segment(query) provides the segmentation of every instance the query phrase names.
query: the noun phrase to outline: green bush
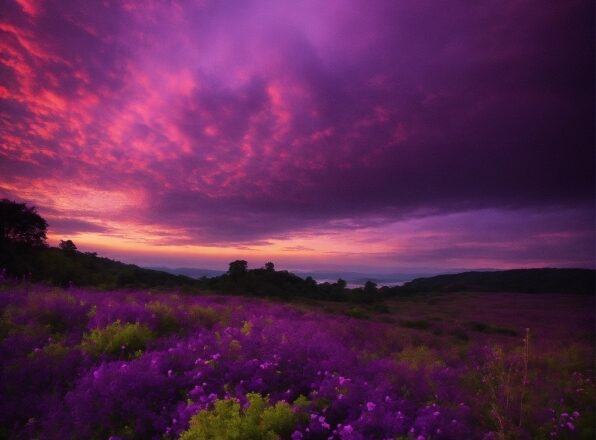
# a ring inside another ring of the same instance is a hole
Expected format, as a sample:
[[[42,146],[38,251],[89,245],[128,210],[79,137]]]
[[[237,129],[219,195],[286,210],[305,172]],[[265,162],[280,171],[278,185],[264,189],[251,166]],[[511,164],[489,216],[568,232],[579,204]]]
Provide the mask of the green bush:
[[[154,336],[150,329],[145,325],[138,323],[129,323],[123,324],[118,320],[109,325],[103,329],[94,329],[91,333],[85,334],[81,345],[82,349],[94,355],[106,354],[113,355],[125,355],[129,357],[140,351],[144,350],[148,342],[152,340]]]
[[[410,346],[403,349],[397,356],[397,360],[410,366],[412,369],[417,370],[425,368],[439,368],[444,366],[444,362],[439,352],[424,345],[419,345],[415,346]]]
[[[152,301],[144,306],[155,315],[157,319],[157,331],[160,335],[177,332],[180,328],[181,324],[175,314],[173,309],[168,305],[158,301]]]
[[[250,405],[245,409],[241,409],[240,403],[235,399],[216,400],[213,409],[201,411],[192,417],[189,429],[181,434],[180,440],[274,440],[282,438],[288,438],[298,421],[297,415],[287,402],[278,402],[274,405],[270,405],[264,397],[255,393],[248,393],[247,398]]]
[[[216,324],[224,319],[215,309],[208,307],[194,305],[189,308],[188,313],[189,318],[193,324],[196,323],[205,328],[210,329]]]

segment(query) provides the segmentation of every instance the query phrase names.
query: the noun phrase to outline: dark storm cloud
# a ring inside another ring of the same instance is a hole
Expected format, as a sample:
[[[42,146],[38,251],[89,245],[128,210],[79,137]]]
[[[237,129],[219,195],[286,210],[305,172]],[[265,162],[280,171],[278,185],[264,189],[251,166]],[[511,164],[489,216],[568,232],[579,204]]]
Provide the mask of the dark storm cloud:
[[[133,208],[114,216],[131,222],[182,231],[179,240],[205,244],[255,242],[305,233],[383,225],[422,216],[488,209],[539,212],[544,209],[573,209],[585,216],[593,215],[594,180],[594,5],[587,1],[508,1],[450,2],[448,9],[427,1],[335,2],[286,2],[257,0],[238,2],[122,2],[5,2],[0,30],[3,98],[0,104],[0,166],[4,191],[32,193],[39,200],[47,182],[121,194],[135,192]],[[60,205],[49,197],[48,208]]]

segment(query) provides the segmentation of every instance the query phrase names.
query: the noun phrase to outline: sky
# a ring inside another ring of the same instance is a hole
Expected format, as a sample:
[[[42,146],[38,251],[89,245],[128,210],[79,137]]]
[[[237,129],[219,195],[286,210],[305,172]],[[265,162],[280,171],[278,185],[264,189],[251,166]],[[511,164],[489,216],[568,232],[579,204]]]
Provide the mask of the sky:
[[[253,268],[273,260],[278,267],[294,270],[424,271],[438,272],[458,269],[595,266],[594,45],[594,2],[571,0],[490,0],[441,2],[425,0],[226,0],[148,0],[144,1],[2,0],[0,4],[0,196],[34,205],[49,224],[48,244],[71,238],[80,249],[138,264],[226,269],[229,261],[245,258]]]

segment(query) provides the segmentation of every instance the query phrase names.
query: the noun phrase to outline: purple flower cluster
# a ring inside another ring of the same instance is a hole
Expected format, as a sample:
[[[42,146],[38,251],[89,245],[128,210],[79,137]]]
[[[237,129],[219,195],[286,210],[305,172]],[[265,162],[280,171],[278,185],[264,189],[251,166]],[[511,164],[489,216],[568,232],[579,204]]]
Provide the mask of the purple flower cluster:
[[[298,417],[291,439],[336,439],[349,440],[398,438],[422,440],[496,438],[499,428],[489,409],[477,404],[483,393],[480,366],[487,356],[481,348],[467,347],[470,359],[449,359],[424,366],[408,359],[398,336],[392,339],[390,326],[249,299],[129,292],[51,291],[40,286],[26,294],[15,288],[0,291],[0,357],[2,361],[0,381],[0,438],[176,439],[188,428],[192,415],[212,408],[215,400],[234,398],[245,404],[247,393],[259,393],[274,402],[303,403],[305,417]],[[579,435],[578,420],[589,408],[559,416],[554,430],[552,420],[520,431],[525,439],[547,427],[557,436],[563,432],[566,437]],[[122,352],[89,351],[85,342],[93,331],[98,334],[120,321],[118,337],[124,341]],[[148,342],[132,354],[123,350],[137,328],[147,329]]]

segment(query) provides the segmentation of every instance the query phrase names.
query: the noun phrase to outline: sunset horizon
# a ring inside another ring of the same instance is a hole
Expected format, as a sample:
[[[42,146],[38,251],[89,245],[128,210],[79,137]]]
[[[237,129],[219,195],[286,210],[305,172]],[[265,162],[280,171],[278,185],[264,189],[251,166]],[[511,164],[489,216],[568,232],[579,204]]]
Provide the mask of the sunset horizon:
[[[444,10],[426,2],[281,2],[260,0],[225,2],[185,1],[137,3],[16,0],[3,3],[0,20],[0,197],[33,205],[48,222],[49,245],[71,238],[80,250],[144,266],[185,267],[226,270],[228,262],[242,258],[255,268],[273,260],[279,268],[295,271],[329,270],[380,273],[555,267],[595,268],[593,3],[585,1],[476,3],[455,2]]]
[[[596,122],[595,5],[593,0],[103,0],[4,0],[0,2],[0,392],[0,439],[217,440],[460,440],[596,439]]]

